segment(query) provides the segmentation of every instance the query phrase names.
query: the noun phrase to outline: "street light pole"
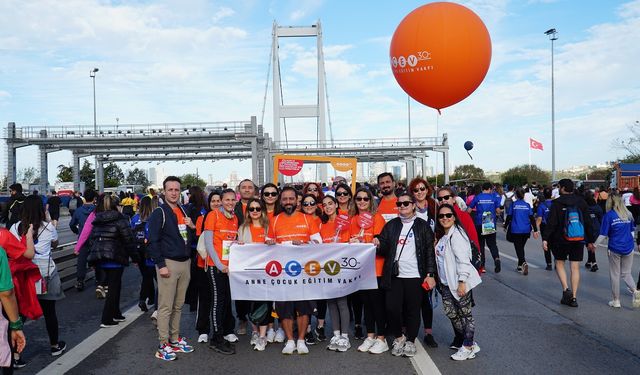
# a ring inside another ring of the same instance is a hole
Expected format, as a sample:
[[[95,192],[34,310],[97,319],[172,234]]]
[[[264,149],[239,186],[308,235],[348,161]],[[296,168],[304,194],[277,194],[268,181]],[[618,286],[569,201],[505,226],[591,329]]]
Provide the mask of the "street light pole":
[[[96,73],[100,70],[97,68],[95,68],[90,71],[90,78],[92,78],[93,88],[93,106],[94,128],[94,137],[97,137],[97,128],[96,105],[96,100],[95,81]],[[95,168],[94,172],[95,180],[95,187],[96,191],[99,191],[98,174],[98,157],[96,154],[95,159]]]
[[[556,180],[555,153],[555,111],[554,88],[554,41],[558,39],[556,30],[557,29],[553,28],[546,31],[545,34],[548,35],[551,42],[551,111],[552,133],[552,181]]]

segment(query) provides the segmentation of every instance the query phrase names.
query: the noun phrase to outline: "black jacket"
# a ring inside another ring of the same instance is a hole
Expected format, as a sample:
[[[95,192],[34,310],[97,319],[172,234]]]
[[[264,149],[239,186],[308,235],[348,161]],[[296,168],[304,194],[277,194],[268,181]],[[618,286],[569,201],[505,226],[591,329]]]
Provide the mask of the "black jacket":
[[[545,230],[543,234],[543,240],[554,246],[559,246],[576,243],[577,242],[570,242],[564,239],[565,213],[567,207],[574,206],[580,210],[582,217],[582,221],[585,232],[585,238],[588,243],[592,243],[594,236],[594,229],[590,217],[589,209],[585,200],[581,197],[574,194],[563,194],[554,200],[551,206]]]
[[[237,202],[234,208],[234,212],[236,216],[238,219],[238,226],[240,226],[243,224],[244,220],[244,213],[242,201],[241,200]]]
[[[148,220],[148,239],[147,250],[156,265],[160,268],[166,267],[165,259],[169,259],[182,262],[190,259],[191,251],[189,244],[184,241],[179,231],[177,219],[170,206],[165,203],[153,211]]]
[[[123,215],[117,211],[105,211],[97,213],[92,225],[93,226],[90,238],[91,240],[91,245],[88,257],[90,264],[96,264],[102,261],[114,261],[125,266],[129,264],[129,256],[136,262],[138,261],[138,254],[136,250],[136,241],[129,224],[129,220]]]
[[[416,249],[416,256],[419,273],[421,278],[425,278],[428,273],[436,273],[436,264],[434,246],[434,235],[428,223],[423,219],[416,217],[412,231],[414,234]],[[378,237],[380,244],[376,254],[385,258],[383,269],[381,286],[385,289],[389,289],[391,284],[392,272],[392,265],[396,257],[397,246],[403,226],[401,218],[397,217],[386,223]],[[406,256],[403,250],[403,256]]]
[[[9,208],[7,216],[6,228],[8,229],[14,224],[20,221],[21,219],[22,208],[24,201],[26,197],[22,193],[14,195],[10,198],[9,203]]]

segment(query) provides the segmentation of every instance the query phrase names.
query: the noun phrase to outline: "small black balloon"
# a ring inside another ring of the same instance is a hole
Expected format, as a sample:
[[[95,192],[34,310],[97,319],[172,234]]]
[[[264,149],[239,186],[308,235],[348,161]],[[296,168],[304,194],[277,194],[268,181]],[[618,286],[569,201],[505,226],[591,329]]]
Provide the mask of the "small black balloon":
[[[468,150],[472,150],[474,146],[473,142],[469,141],[466,141],[464,144],[464,146],[465,150],[470,151]]]

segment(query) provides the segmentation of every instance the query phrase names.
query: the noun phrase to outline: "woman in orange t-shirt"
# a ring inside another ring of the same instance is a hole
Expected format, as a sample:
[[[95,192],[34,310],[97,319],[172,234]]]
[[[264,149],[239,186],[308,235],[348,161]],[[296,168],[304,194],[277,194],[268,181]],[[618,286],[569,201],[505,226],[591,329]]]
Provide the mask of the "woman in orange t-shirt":
[[[362,345],[358,346],[358,351],[379,354],[389,350],[385,337],[386,314],[385,313],[385,292],[380,288],[382,271],[384,263],[384,258],[376,256],[376,274],[378,281],[378,289],[364,290],[359,292],[364,303],[365,323],[367,330],[367,336]],[[376,236],[380,234],[385,223],[384,217],[377,213],[372,194],[367,188],[361,188],[356,191],[353,209],[354,216],[351,220],[350,231],[351,236],[350,243],[372,243],[377,247],[379,242]]]
[[[302,207],[302,212],[307,215],[307,219],[311,220],[319,227],[321,221],[320,217],[321,211],[318,207],[318,201],[315,195],[311,194],[305,194],[302,199],[301,205]]]
[[[272,183],[266,183],[261,190],[261,199],[266,212],[266,216],[270,223],[279,212],[279,205],[280,207],[279,198],[279,190],[277,186]]]
[[[345,214],[350,215],[351,207],[354,203],[352,200],[353,194],[350,187],[343,183],[339,183],[335,189],[335,197],[338,203],[338,214]]]
[[[247,201],[247,208],[244,215],[244,220],[238,231],[238,239],[239,243],[265,243],[266,235],[268,228],[268,221],[266,208],[260,199],[252,198]],[[264,351],[268,342],[267,337],[268,327],[269,329],[269,335],[275,337],[273,330],[273,318],[271,315],[271,309],[272,303],[269,301],[256,301],[252,303],[251,309],[253,315],[259,309],[265,307],[261,305],[266,304],[268,310],[263,319],[257,326],[252,322],[252,337],[251,342],[255,350],[260,351]]]

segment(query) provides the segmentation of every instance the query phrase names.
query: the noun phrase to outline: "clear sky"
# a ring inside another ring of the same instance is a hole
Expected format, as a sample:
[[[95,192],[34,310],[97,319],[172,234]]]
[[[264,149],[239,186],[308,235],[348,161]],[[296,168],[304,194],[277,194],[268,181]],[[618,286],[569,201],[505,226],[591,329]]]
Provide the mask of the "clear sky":
[[[93,124],[92,88],[89,70],[97,66],[97,124],[134,123],[246,120],[255,115],[260,123],[274,20],[281,25],[310,25],[320,19],[323,27],[324,47],[332,125],[335,139],[407,136],[407,97],[394,80],[389,64],[389,42],[395,29],[404,16],[425,1],[254,0],[214,1],[181,0],[141,1],[42,0],[38,1],[2,0],[0,6],[0,124],[37,125]],[[545,150],[532,152],[534,164],[551,169],[550,42],[543,32],[552,27],[559,31],[555,47],[555,75],[557,168],[601,163],[624,154],[611,146],[615,137],[625,137],[627,126],[639,119],[640,1],[560,0],[472,0],[459,2],[479,14],[491,34],[493,53],[490,69],[483,83],[469,98],[438,113],[413,101],[411,115],[413,136],[434,136],[438,130],[449,134],[452,167],[471,162],[463,148],[464,141],[474,141],[473,162],[486,170],[502,170],[528,161],[528,136],[543,143]],[[304,104],[315,101],[315,48],[312,40],[294,39],[280,42],[285,104]],[[212,173],[216,179],[226,178],[233,169],[243,178],[250,173],[249,162],[222,161],[213,166],[207,162],[163,163],[166,172],[180,174],[198,168],[202,177]],[[315,122],[289,120],[289,139],[308,139],[316,133]],[[55,181],[55,165],[71,163],[68,151],[50,154],[50,183]],[[18,152],[18,169],[37,164],[33,150],[25,149]],[[270,87],[264,120],[265,131],[273,132]],[[145,162],[137,165],[142,168],[153,166]]]

